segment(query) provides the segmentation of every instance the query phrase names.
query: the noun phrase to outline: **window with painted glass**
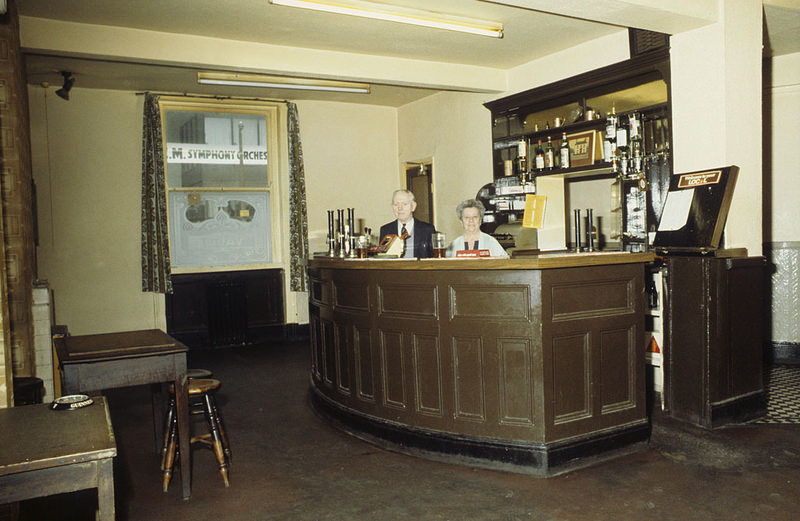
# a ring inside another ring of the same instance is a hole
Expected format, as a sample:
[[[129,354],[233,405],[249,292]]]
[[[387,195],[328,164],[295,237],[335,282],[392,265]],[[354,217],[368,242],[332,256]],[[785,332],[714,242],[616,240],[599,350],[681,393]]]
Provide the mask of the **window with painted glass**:
[[[271,104],[226,100],[193,100],[162,98],[161,103],[171,259],[173,272],[266,267],[275,264],[275,231],[277,196],[274,171],[277,146],[277,107]]]

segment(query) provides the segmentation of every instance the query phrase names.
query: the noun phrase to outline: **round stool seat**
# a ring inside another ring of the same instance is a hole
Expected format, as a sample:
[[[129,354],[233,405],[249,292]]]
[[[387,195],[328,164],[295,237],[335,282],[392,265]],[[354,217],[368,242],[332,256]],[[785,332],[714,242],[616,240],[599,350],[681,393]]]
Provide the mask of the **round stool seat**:
[[[187,379],[198,379],[211,378],[213,375],[212,371],[205,369],[187,369]]]
[[[193,379],[187,381],[187,389],[189,396],[201,395],[218,389],[221,384],[219,380],[213,379]],[[169,384],[169,391],[172,395],[175,393],[174,384]]]

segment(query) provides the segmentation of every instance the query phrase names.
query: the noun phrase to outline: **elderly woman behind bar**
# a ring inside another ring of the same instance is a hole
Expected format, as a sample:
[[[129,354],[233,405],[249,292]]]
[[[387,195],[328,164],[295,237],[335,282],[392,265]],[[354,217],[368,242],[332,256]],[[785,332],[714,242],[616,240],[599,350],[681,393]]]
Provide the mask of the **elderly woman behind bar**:
[[[481,202],[474,199],[467,199],[458,204],[456,211],[458,217],[462,224],[464,230],[464,234],[453,241],[448,248],[446,254],[447,258],[456,256],[456,252],[462,250],[489,250],[491,257],[500,257],[507,258],[508,254],[506,252],[494,237],[485,233],[481,232],[480,227],[485,212],[485,208]]]

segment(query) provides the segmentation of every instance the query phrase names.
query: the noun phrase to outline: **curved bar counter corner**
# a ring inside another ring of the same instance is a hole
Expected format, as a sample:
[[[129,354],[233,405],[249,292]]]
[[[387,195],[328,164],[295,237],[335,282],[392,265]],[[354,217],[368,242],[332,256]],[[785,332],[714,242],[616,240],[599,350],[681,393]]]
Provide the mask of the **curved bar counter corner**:
[[[314,409],[344,431],[389,449],[434,459],[550,477],[606,458],[640,449],[650,434],[645,405],[644,317],[644,264],[654,259],[650,253],[601,253],[552,255],[508,260],[492,259],[362,260],[310,259],[311,401]]]

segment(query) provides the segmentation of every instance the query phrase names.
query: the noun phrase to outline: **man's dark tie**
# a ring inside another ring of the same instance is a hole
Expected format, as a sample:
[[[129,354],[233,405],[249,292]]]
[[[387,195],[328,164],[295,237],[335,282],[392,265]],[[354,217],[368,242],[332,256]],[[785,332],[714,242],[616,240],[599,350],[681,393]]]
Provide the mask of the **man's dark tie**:
[[[405,224],[402,224],[401,233],[401,238],[403,238],[406,234],[407,236],[407,229]]]

